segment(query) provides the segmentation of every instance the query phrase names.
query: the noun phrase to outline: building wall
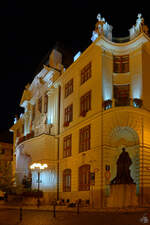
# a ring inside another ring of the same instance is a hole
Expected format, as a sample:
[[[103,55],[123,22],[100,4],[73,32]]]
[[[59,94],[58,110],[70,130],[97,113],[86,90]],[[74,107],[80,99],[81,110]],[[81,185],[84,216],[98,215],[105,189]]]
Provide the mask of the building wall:
[[[62,99],[61,104],[61,115],[60,119],[61,123],[60,149],[60,194],[61,198],[68,199],[74,201],[80,198],[86,200],[91,199],[90,191],[79,191],[78,182],[79,178],[78,175],[78,168],[84,164],[91,164],[91,172],[96,168],[98,169],[95,179],[95,189],[99,191],[100,183],[100,178],[99,180],[100,172],[100,159],[101,137],[100,133],[101,125],[100,113],[102,109],[102,93],[101,89],[102,83],[102,56],[100,48],[96,46],[91,46],[89,50],[88,48],[71,67],[66,71],[64,76],[61,81],[61,95]],[[91,149],[85,152],[79,153],[79,130],[85,126],[91,124]],[[80,97],[82,96],[91,90],[91,110],[87,112],[86,117],[80,116]],[[66,168],[70,168],[72,172],[71,185],[71,193],[62,192],[62,188],[63,182],[62,183],[63,176],[62,176],[64,169],[68,169]],[[67,158],[63,158],[63,138],[72,133],[72,156]],[[64,109],[73,102],[73,120],[67,128],[63,127],[64,121]],[[81,85],[80,84],[81,75],[81,71],[90,61],[92,66],[91,78]],[[73,93],[66,98],[64,98],[64,89],[66,82],[73,78]],[[96,196],[99,197],[99,195]]]
[[[105,175],[105,169],[106,165],[110,165],[111,171],[110,181],[116,176],[116,163],[121,151],[122,147],[126,147],[127,150],[133,163],[131,167],[131,175],[136,183],[136,192],[140,204],[148,204],[149,198],[149,165],[148,161],[150,156],[149,151],[149,129],[150,121],[149,112],[144,109],[149,109],[148,91],[148,66],[149,54],[142,46],[142,42],[137,44],[133,40],[129,43],[125,44],[115,44],[105,41],[102,42],[100,37],[98,44],[93,43],[67,70],[62,73],[55,72],[50,69],[42,71],[38,78],[31,84],[35,87],[30,88],[31,93],[31,99],[26,99],[25,112],[23,118],[25,122],[25,131],[24,135],[28,134],[31,130],[35,130],[35,136],[29,140],[25,140],[22,144],[17,144],[18,163],[22,156],[24,163],[16,168],[28,171],[30,162],[47,162],[49,167],[45,173],[49,183],[48,187],[44,186],[44,182],[41,188],[46,192],[55,193],[54,198],[59,187],[59,197],[65,199],[70,199],[70,201],[75,201],[80,198],[86,200],[90,200],[90,203],[94,202],[95,207],[107,206],[107,198],[109,194],[109,190]],[[103,101],[108,100],[113,100],[113,85],[118,85],[130,84],[130,98],[142,99],[144,104],[143,108],[134,108],[131,100],[129,106],[119,107],[113,107],[105,111],[104,112]],[[95,185],[90,187],[90,191],[79,191],[79,167],[88,163],[91,167],[91,172],[95,172]],[[113,55],[123,55],[129,53],[129,72],[125,73],[113,73]],[[91,136],[90,138],[91,146],[90,150],[79,153],[79,130],[87,125],[91,125]],[[87,112],[85,117],[80,115],[80,97],[91,90],[91,109]],[[63,141],[65,136],[72,134],[72,155],[66,158],[63,157]],[[72,172],[71,179],[71,192],[63,192],[63,171],[70,168]],[[39,97],[43,96],[46,91],[48,95],[48,111],[46,114],[38,112],[37,105]],[[73,119],[66,128],[64,126],[64,112],[66,107],[73,103]],[[81,70],[91,61],[91,76],[82,86],[80,82],[81,76]],[[73,78],[73,91],[69,96],[65,98],[65,84]],[[32,113],[32,107],[36,102],[36,115],[31,127]],[[18,127],[20,122],[18,121],[14,128],[15,135]],[[36,181],[36,175],[32,174]],[[34,182],[33,187],[37,188]],[[45,175],[43,174],[43,180]]]
[[[147,51],[146,47],[143,47],[142,52],[142,73],[143,81],[142,79],[143,89],[143,103],[144,107],[146,110],[150,110],[150,105],[149,101],[150,91],[149,84],[150,80],[149,73],[149,66],[150,54],[148,50]]]
[[[10,187],[10,183],[12,182],[13,178],[13,148],[12,144],[3,142],[0,142],[0,182],[1,188],[6,188]]]

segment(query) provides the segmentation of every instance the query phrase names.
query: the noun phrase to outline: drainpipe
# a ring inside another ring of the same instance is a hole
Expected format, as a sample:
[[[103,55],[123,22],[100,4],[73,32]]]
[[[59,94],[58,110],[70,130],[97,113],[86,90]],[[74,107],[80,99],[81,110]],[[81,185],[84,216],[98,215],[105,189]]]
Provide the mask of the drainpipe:
[[[59,154],[60,148],[59,141],[60,127],[60,111],[61,97],[61,87],[59,84],[58,91],[58,130],[57,135],[58,133],[57,144],[57,200],[59,200],[59,177],[60,179],[59,172]]]

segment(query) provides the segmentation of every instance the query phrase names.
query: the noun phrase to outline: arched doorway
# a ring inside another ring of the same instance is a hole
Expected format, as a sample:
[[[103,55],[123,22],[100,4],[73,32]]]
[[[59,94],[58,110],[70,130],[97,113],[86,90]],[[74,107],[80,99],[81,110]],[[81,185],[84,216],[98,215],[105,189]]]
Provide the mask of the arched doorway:
[[[132,163],[129,169],[130,169],[130,174],[132,178],[134,181],[135,185],[133,185],[135,188],[132,187],[133,190],[132,191],[133,198],[135,197],[135,199],[134,199],[128,203],[125,204],[131,206],[137,205],[137,196],[139,193],[139,140],[138,136],[136,132],[133,128],[129,127],[123,127],[119,126],[114,128],[113,128],[108,136],[107,143],[104,144],[104,150],[103,148],[104,156],[104,166],[105,166],[104,170],[106,170],[106,168],[110,168],[110,173],[109,182],[107,178],[104,174],[105,180],[104,178],[105,186],[105,206],[108,207],[118,206],[119,207],[124,207],[124,203],[118,203],[117,205],[117,197],[116,199],[114,195],[113,197],[114,191],[112,192],[110,182],[115,178],[117,171],[117,161],[122,151],[123,146],[124,147],[128,153]],[[126,202],[127,195],[124,195],[125,191],[126,190],[121,191],[121,187],[123,189],[120,184],[120,189],[120,198],[122,198],[122,202]],[[124,187],[125,188],[131,188],[131,185]]]

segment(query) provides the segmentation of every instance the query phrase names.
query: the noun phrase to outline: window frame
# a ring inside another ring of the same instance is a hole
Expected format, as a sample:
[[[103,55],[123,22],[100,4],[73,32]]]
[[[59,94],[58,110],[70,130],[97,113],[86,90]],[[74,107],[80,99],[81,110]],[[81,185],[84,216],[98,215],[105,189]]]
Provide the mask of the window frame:
[[[92,73],[92,64],[90,61],[87,65],[82,68],[81,73],[81,82],[80,80],[81,85],[84,84],[87,80],[91,78],[92,74],[91,71]]]
[[[63,175],[63,192],[71,192],[71,169],[69,168],[65,169],[64,168]],[[68,179],[69,177],[69,181],[68,183]],[[69,186],[68,184],[69,182]]]
[[[71,156],[72,154],[72,134],[68,135],[63,138],[63,158],[66,158]],[[69,146],[68,144],[69,142]]]
[[[69,96],[73,91],[73,78],[69,80],[65,85],[65,98]]]
[[[90,150],[91,146],[91,125],[88,125],[84,127],[79,130],[79,153],[84,152]]]
[[[42,112],[42,95],[38,100],[38,110],[41,114]]]
[[[35,103],[33,106],[32,104],[32,121],[34,121],[35,117],[36,105]]]
[[[80,115],[83,116],[89,111],[91,110],[91,90],[89,91],[82,96],[80,98]]]
[[[89,191],[90,189],[90,171],[91,169],[89,164],[85,164],[81,166],[80,166],[78,170],[79,177],[78,181],[78,185],[79,191]]]
[[[47,113],[48,111],[48,97],[47,93],[45,93],[44,98],[44,113]]]
[[[113,72],[116,73],[128,73],[129,71],[129,55],[122,55],[116,56],[118,55],[114,55],[113,58]]]
[[[72,122],[73,118],[73,104],[71,104],[65,108],[64,113],[64,124],[67,123],[68,123]]]
[[[115,106],[129,106],[130,104],[130,85],[128,84],[124,84],[126,85],[113,85],[113,93],[115,101]],[[119,87],[125,87],[126,87],[126,91],[121,90],[121,88],[120,89],[120,93],[121,93],[120,95],[118,90],[118,94],[117,92],[117,87],[118,89],[119,90]],[[124,95],[126,96],[123,96],[122,92],[123,94],[123,92],[125,93]]]

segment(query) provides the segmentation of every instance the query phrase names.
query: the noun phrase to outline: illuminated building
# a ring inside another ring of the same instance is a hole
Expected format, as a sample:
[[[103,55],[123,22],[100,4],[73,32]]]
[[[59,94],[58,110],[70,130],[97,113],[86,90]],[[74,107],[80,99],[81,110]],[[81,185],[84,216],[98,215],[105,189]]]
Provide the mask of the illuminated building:
[[[50,200],[54,198],[67,200],[68,199],[72,202],[81,199],[95,207],[117,207],[147,205],[150,201],[150,115],[150,103],[149,99],[150,93],[149,83],[150,41],[148,34],[148,28],[144,24],[144,20],[139,13],[136,25],[129,30],[130,35],[127,40],[124,38],[116,39],[112,37],[112,28],[99,13],[98,18],[91,40],[93,42],[82,54],[80,53],[74,58],[74,62],[65,70],[62,64],[62,57],[61,53],[54,49],[50,55],[48,65],[44,65],[42,69],[35,77],[31,84],[26,86],[20,104],[25,110],[24,114],[16,122],[11,129],[14,131],[14,143],[16,154],[16,164],[17,184],[21,183],[23,176],[29,173],[29,165],[33,162],[48,163],[48,169],[44,171],[41,186],[45,193],[45,199]],[[122,147],[125,147],[132,161],[130,169],[136,188],[132,190],[132,199],[128,196],[126,189],[118,188],[118,194],[121,200],[111,192],[110,181],[116,176],[116,166],[117,160],[121,152]],[[32,181],[33,188],[37,186],[36,181],[37,177],[33,173]]]

